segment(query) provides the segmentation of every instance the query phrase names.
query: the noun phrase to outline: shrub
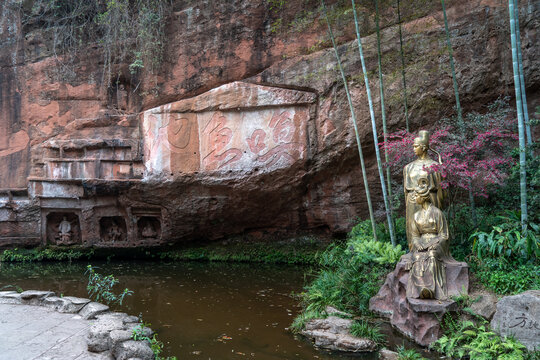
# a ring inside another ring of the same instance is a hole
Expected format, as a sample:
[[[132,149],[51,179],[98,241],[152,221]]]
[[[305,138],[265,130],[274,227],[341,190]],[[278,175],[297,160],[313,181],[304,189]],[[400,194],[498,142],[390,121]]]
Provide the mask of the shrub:
[[[87,290],[90,297],[94,298],[95,301],[103,301],[108,305],[113,304],[117,304],[121,305],[125,297],[133,294],[133,291],[126,288],[119,294],[115,294],[112,290],[115,285],[120,281],[112,275],[104,276],[95,272],[94,268],[90,265],[87,266],[88,279]]]

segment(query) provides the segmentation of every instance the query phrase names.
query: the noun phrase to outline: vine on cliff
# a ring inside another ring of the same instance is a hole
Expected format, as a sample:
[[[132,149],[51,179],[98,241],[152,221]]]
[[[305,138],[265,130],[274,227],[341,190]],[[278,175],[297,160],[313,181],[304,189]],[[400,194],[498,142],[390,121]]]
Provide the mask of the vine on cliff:
[[[90,1],[68,0],[35,0],[21,4],[21,18],[26,31],[37,28],[50,35],[52,42],[52,53],[65,63],[70,58],[84,50],[94,46],[101,47],[103,54],[103,76],[104,84],[110,85],[115,65],[124,64],[129,64],[129,70],[133,75],[143,68],[152,74],[161,65],[163,55],[165,15],[170,6],[170,1],[160,0],[102,0]]]

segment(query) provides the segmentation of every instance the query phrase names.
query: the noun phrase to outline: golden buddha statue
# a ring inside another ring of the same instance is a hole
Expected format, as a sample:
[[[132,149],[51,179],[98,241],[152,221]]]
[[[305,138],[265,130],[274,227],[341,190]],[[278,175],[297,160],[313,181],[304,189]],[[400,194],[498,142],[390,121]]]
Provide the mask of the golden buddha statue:
[[[406,165],[403,170],[404,182],[404,187],[406,210],[406,231],[409,248],[412,252],[411,235],[411,226],[413,222],[414,214],[422,208],[415,200],[415,189],[418,185],[418,180],[421,178],[428,179],[426,184],[431,204],[437,208],[442,209],[445,193],[441,187],[441,177],[440,173],[431,171],[429,167],[438,163],[429,157],[428,151],[431,150],[429,146],[429,131],[421,130],[418,137],[414,139],[413,149],[418,159]]]
[[[407,266],[410,271],[405,295],[409,298],[436,299],[441,300],[446,299],[448,295],[445,263],[455,262],[449,252],[449,237],[447,221],[442,211],[432,203],[431,183],[428,177],[421,177],[414,192],[415,200],[420,208],[414,215],[410,226],[411,234],[411,252],[410,257],[407,261]]]

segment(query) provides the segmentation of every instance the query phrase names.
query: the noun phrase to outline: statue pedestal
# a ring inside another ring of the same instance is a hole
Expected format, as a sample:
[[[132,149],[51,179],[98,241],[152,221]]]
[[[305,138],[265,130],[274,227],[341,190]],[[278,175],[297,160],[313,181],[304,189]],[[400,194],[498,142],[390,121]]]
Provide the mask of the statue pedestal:
[[[409,274],[405,264],[410,254],[406,254],[401,258],[394,271],[388,275],[384,284],[379,291],[377,295],[370,299],[370,310],[390,319],[390,324],[399,331],[421,345],[426,346],[437,340],[441,335],[440,322],[445,312],[457,310],[457,303],[450,299],[444,301],[436,300],[410,299],[406,298],[406,290]],[[469,277],[467,263],[454,261],[445,263],[449,297],[468,293]]]

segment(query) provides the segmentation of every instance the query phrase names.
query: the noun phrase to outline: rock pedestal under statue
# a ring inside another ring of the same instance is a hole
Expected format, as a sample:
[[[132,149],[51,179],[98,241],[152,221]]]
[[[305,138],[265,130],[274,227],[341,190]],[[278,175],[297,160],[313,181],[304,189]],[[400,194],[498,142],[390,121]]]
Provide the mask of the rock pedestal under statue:
[[[370,299],[370,310],[384,317],[389,318],[391,325],[399,331],[421,345],[426,346],[437,340],[442,335],[440,325],[443,316],[446,312],[457,310],[457,303],[450,298],[468,292],[469,281],[468,266],[465,262],[445,262],[446,278],[447,282],[448,300],[424,299],[411,299],[406,297],[406,292],[409,275],[407,264],[410,260],[410,252],[401,258],[394,271],[388,275],[384,284],[379,291],[377,295]]]

